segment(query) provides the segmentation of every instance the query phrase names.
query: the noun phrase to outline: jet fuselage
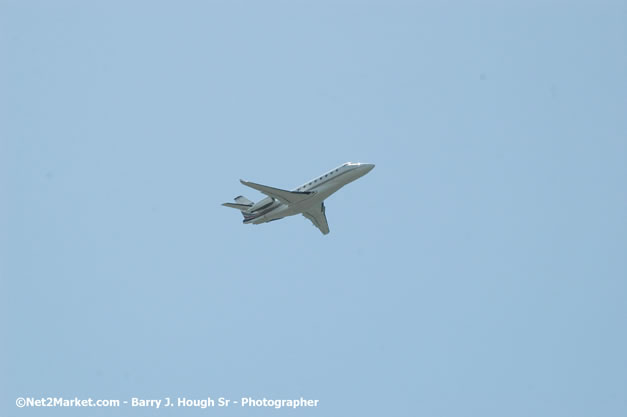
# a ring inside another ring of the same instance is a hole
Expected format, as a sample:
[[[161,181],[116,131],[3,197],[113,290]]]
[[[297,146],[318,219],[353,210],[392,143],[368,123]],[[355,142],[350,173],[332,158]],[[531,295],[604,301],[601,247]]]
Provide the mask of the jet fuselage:
[[[295,215],[300,214],[307,208],[313,206],[318,205],[331,195],[346,185],[356,180],[366,174],[374,168],[374,164],[354,163],[347,163],[318,177],[290,191],[297,192],[314,191],[310,197],[298,203],[287,205],[280,202],[270,197],[265,198],[256,204],[264,208],[256,213],[251,213],[257,215],[248,219],[244,219],[244,224],[259,224]]]

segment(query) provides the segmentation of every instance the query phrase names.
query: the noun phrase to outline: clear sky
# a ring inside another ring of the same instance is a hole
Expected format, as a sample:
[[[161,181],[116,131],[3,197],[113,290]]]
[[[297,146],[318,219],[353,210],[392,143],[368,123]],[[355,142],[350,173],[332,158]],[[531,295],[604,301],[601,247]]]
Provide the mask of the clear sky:
[[[0,416],[190,416],[211,414],[218,416],[507,416],[622,417],[627,415],[627,9],[626,1],[453,1],[449,2],[273,1],[0,1],[0,267]],[[260,226],[242,225],[239,212],[219,205],[241,194],[257,201],[262,195],[239,184],[239,178],[290,189],[346,161],[375,162],[376,169],[326,200],[330,234],[325,237],[300,215]],[[304,397],[321,400],[319,408],[303,410],[243,409],[198,410],[18,409],[14,401],[21,395],[107,398]]]

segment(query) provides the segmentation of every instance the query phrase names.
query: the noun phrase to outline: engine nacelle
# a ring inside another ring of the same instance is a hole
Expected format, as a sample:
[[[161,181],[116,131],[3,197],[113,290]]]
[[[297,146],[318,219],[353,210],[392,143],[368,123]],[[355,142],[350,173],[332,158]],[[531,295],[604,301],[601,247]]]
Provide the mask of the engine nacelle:
[[[255,212],[269,208],[275,201],[273,198],[269,197],[266,198],[261,200],[252,206],[248,211],[252,213]]]

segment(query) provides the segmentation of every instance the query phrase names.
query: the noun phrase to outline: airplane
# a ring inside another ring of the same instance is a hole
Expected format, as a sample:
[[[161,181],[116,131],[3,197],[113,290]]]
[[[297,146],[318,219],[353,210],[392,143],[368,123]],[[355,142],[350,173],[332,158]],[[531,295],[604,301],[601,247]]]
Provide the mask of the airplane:
[[[344,186],[368,173],[374,168],[374,164],[348,162],[290,191],[267,186],[239,179],[242,184],[259,191],[268,197],[254,203],[243,196],[239,196],[234,199],[235,203],[223,203],[222,205],[240,210],[244,218],[243,224],[259,224],[281,219],[285,217],[301,214],[308,219],[325,235],[329,233],[329,228],[325,213],[324,200]]]

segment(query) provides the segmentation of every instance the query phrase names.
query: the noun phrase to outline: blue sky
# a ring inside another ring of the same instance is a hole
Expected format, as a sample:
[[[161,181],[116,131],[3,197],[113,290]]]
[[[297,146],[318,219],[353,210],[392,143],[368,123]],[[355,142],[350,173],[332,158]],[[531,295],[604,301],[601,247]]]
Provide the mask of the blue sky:
[[[627,216],[627,4],[623,1],[493,2],[158,2],[0,1],[0,175],[1,373],[1,415],[87,415],[85,409],[16,409],[16,396],[51,396],[107,398],[304,397],[321,400],[319,408],[280,412],[297,415],[500,416],[624,416],[627,412]],[[325,202],[331,233],[325,237],[300,215],[261,226],[242,225],[239,213],[219,205],[241,194],[257,200],[262,195],[239,184],[238,178],[289,189],[348,160],[375,163],[375,169]],[[205,415],[207,410],[123,410],[126,415]],[[276,415],[275,409],[212,409],[223,416]],[[115,409],[89,409],[91,416],[118,415]]]

